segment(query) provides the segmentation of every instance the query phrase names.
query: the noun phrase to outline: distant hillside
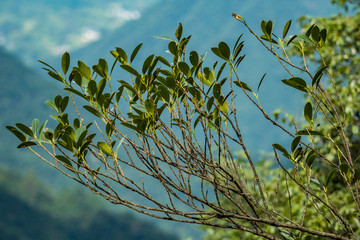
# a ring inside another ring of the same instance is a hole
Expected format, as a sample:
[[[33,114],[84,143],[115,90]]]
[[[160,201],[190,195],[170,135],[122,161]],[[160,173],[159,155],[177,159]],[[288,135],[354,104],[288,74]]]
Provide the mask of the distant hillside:
[[[112,213],[102,207],[101,202],[92,200],[82,191],[75,192],[71,190],[55,193],[37,182],[35,178],[30,176],[24,177],[13,172],[0,170],[0,230],[1,234],[0,239],[23,240],[30,240],[34,239],[41,240],[62,240],[66,239],[77,240],[94,240],[103,239],[116,240],[120,239],[127,240],[156,240],[160,239],[169,240],[178,240],[176,235],[163,232],[158,229],[155,224],[148,221],[141,220],[130,213]]]

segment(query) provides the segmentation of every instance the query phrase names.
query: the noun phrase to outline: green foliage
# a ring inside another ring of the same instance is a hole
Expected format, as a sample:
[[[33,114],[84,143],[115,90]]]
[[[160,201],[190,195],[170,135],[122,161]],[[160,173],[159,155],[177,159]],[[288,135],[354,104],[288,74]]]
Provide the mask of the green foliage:
[[[262,107],[259,96],[259,90],[266,74],[259,81],[256,94],[245,82],[240,81],[237,70],[246,55],[241,55],[243,44],[240,36],[231,50],[228,44],[222,41],[210,50],[222,61],[219,69],[217,61],[210,67],[204,64],[204,56],[193,51],[187,56],[186,47],[192,36],[183,36],[183,27],[180,23],[175,33],[176,39],[161,37],[169,42],[168,48],[172,61],[153,54],[146,57],[139,70],[132,63],[141,46],[137,46],[132,52],[130,60],[125,50],[119,47],[111,53],[115,59],[110,71],[107,63],[103,58],[91,68],[80,60],[66,77],[71,56],[64,54],[61,61],[64,77],[47,63],[42,62],[50,77],[62,83],[67,94],[45,102],[57,115],[50,115],[57,123],[55,129],[43,128],[39,131],[40,122],[34,119],[30,127],[20,122],[6,128],[22,141],[18,148],[27,147],[58,170],[113,203],[121,204],[151,216],[165,219],[220,227],[227,230],[213,231],[211,235],[238,235],[244,238],[257,236],[272,239],[296,239],[323,238],[350,239],[358,234],[359,186],[360,170],[354,165],[345,129],[350,125],[340,116],[344,111],[338,96],[339,104],[329,95],[332,86],[337,91],[339,85],[324,86],[322,77],[327,70],[330,75],[332,65],[322,60],[315,74],[309,69],[304,56],[304,67],[295,65],[287,54],[287,47],[295,48],[304,55],[309,48],[322,54],[330,38],[325,29],[313,23],[304,34],[287,37],[292,21],[287,22],[282,30],[282,38],[277,36],[273,21],[261,21],[260,28],[263,35],[259,37],[240,15],[233,14],[280,63],[290,77],[281,81],[290,87],[288,91],[299,91],[309,99],[302,110],[306,121],[294,125],[295,131],[290,131],[270,117]],[[237,113],[237,94],[243,94],[263,114],[264,118],[290,136],[289,147],[273,143],[273,161],[277,162],[279,170],[272,170],[272,165],[254,162],[243,140]],[[143,178],[156,180],[168,195],[168,199],[155,199],[146,191],[151,183]],[[82,108],[95,116],[95,126],[83,119],[73,94],[86,101]],[[151,205],[129,201],[122,192],[128,189],[149,201]],[[322,142],[328,143],[338,156],[338,162],[333,161],[323,154]],[[117,66],[129,80],[118,80],[115,86],[110,75]],[[332,177],[333,173],[339,175],[343,182],[344,192],[333,190],[336,183]],[[321,125],[322,121],[327,121],[332,130],[340,136],[337,141]],[[79,117],[72,116],[66,110],[70,97]],[[234,157],[230,143],[242,149],[242,157]],[[139,178],[133,178],[127,173],[129,168],[139,172]],[[201,194],[192,190],[199,182],[201,187]],[[39,147],[49,156],[43,157],[35,148]],[[323,165],[332,170],[329,176],[325,174]],[[217,200],[210,200],[208,193],[209,188]],[[304,73],[304,77],[295,76],[294,70]],[[221,77],[224,69],[230,71],[226,77]],[[339,207],[346,199],[346,207]],[[229,229],[243,230],[235,232]]]

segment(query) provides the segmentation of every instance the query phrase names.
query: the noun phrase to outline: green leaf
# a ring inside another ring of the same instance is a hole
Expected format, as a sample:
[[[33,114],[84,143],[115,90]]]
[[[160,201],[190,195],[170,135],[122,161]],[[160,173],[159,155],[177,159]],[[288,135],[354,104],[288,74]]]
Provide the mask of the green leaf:
[[[313,151],[311,151],[307,156],[306,161],[306,165],[307,163],[308,167],[311,167],[317,156],[317,154]]]
[[[69,97],[67,96],[65,96],[61,101],[60,108],[61,112],[64,112],[67,106],[69,101]]]
[[[138,128],[132,124],[127,122],[121,122],[121,124],[128,128],[135,130],[137,133],[138,129]]]
[[[96,80],[90,80],[88,84],[88,91],[91,97],[95,96],[95,95],[97,92],[97,85],[95,81]]]
[[[300,130],[297,132],[295,133],[298,135],[314,135],[323,136],[323,134],[319,132],[312,130],[307,130],[303,129],[305,130]]]
[[[327,32],[327,30],[326,29],[322,29],[320,32],[321,39],[322,39],[324,43],[326,42]]]
[[[217,56],[221,58],[221,59],[228,60],[228,59],[223,56],[220,51],[219,48],[215,47],[211,48],[212,52]]]
[[[140,111],[144,113],[147,113],[148,112],[145,106],[138,104],[132,104],[131,107]]]
[[[6,128],[16,136],[21,142],[25,142],[26,140],[26,139],[25,135],[24,135],[14,127],[12,126],[6,126]]]
[[[259,89],[262,83],[262,82],[266,75],[266,72],[262,77],[258,85],[257,92],[259,92]]]
[[[323,72],[328,66],[326,65],[322,67],[318,69],[318,70],[315,74],[312,81],[312,85],[313,87],[315,83],[317,86],[323,74]]]
[[[55,73],[56,71],[53,67],[46,63],[40,60],[37,61],[39,62],[53,70]]]
[[[87,105],[86,105],[82,107],[94,115],[100,118],[101,118],[101,115],[98,110],[97,110],[91,106]]]
[[[180,70],[185,76],[189,78],[192,75],[191,70],[187,63],[185,62],[180,62],[179,61],[178,66]]]
[[[288,42],[287,41],[286,47],[294,40],[297,38],[297,35],[293,35]]]
[[[78,61],[78,67],[81,74],[82,75],[87,79],[90,80],[91,78],[91,71],[89,67],[84,63],[82,61]]]
[[[314,26],[311,32],[311,35],[312,39],[316,41],[317,42],[321,41],[320,40],[320,32],[319,28],[320,27]]]
[[[291,22],[293,21],[289,20],[285,25],[283,31],[283,38],[284,40],[288,32],[291,25]]]
[[[66,90],[75,94],[85,99],[86,99],[85,95],[80,92],[77,90],[73,88],[64,88],[64,90]],[[48,100],[46,101],[50,101],[52,100]]]
[[[341,172],[342,172],[346,174],[347,174],[350,169],[349,165],[348,165],[344,163],[342,163],[341,165],[340,163],[340,167],[339,165]]]
[[[106,83],[106,79],[104,78],[100,80],[97,86],[97,91],[96,95],[98,99],[102,94],[104,89],[105,89]]]
[[[307,102],[304,108],[304,116],[306,120],[310,123],[312,123],[313,115],[313,110],[312,106],[310,102]]]
[[[169,52],[176,57],[178,56],[178,50],[177,43],[175,41],[171,41],[168,46]]]
[[[297,136],[292,142],[291,146],[291,150],[293,153],[300,142],[301,140],[301,136]]]
[[[270,36],[271,38],[273,29],[273,25],[272,21],[268,21],[266,24],[266,28],[265,26],[266,30],[266,34],[268,34],[269,38]]]
[[[143,65],[142,70],[142,72],[144,75],[149,68],[153,60],[154,56],[154,54],[153,54],[149,56],[148,56],[144,62]]]
[[[16,125],[21,131],[30,136],[34,137],[34,133],[33,132],[30,128],[25,125],[21,123],[16,123]]]
[[[62,56],[61,62],[61,66],[64,74],[66,75],[70,65],[70,56],[68,52],[65,52]]]
[[[56,159],[60,160],[62,162],[67,165],[67,166],[72,167],[71,161],[67,158],[65,156],[59,155],[54,156],[56,157]]]
[[[162,63],[167,66],[170,67],[171,67],[171,64],[164,58],[160,56],[155,57]]]
[[[39,127],[40,124],[39,119],[34,119],[32,122],[32,130],[34,135],[36,135],[37,131],[38,131]]]
[[[130,63],[132,63],[132,62],[136,56],[142,46],[143,43],[140,43],[133,51],[130,58]]]
[[[272,144],[273,147],[283,153],[284,156],[288,158],[290,155],[286,149],[282,146],[279,144]]]
[[[64,80],[62,76],[61,75],[51,71],[49,71],[48,74],[49,75],[53,78],[61,82],[64,82]]]
[[[137,76],[135,77],[140,77],[140,74],[133,68],[131,66],[122,64],[121,66],[120,64],[120,67],[131,74]]]
[[[18,144],[17,148],[23,148],[32,146],[37,145],[36,143],[31,141],[26,141],[28,142],[22,142],[19,146]]]
[[[213,96],[209,98],[209,101],[208,99],[206,106],[209,113],[213,105],[214,101],[214,96]]]
[[[39,131],[39,135],[40,135],[43,133],[45,126],[46,128],[47,120],[40,126]]]
[[[179,40],[181,39],[183,28],[181,23],[179,23],[178,27],[175,33],[175,37]]]
[[[116,51],[118,54],[120,63],[124,64],[127,63],[128,59],[126,52],[121,48],[120,47],[116,47]]]
[[[234,82],[238,87],[243,88],[246,90],[251,91],[252,92],[251,88],[245,83],[240,81],[241,82],[237,81],[234,81]]]
[[[218,48],[222,56],[227,60],[229,60],[230,56],[230,49],[228,45],[224,42],[220,42],[218,45]]]
[[[306,86],[307,86],[305,81],[303,79],[296,77],[292,78],[285,80],[287,79],[282,80],[283,83],[287,85],[297,89],[301,91],[306,92]]]
[[[191,51],[189,57],[190,62],[193,66],[197,66],[199,63],[199,56],[197,52],[195,51]]]
[[[154,114],[155,109],[154,105],[154,102],[150,99],[146,99],[145,103],[145,107],[147,111],[148,112],[152,114],[153,116]]]

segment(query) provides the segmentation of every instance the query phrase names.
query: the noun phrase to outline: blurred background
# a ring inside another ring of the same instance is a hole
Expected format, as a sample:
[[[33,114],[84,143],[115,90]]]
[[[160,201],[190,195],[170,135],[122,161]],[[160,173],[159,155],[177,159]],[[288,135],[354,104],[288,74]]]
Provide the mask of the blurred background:
[[[49,110],[43,102],[61,92],[62,86],[47,76],[38,60],[42,60],[59,69],[61,56],[66,50],[70,53],[73,65],[79,59],[89,65],[97,63],[98,58],[105,58],[111,62],[109,51],[119,46],[129,52],[140,43],[145,43],[137,59],[141,62],[148,55],[155,53],[166,57],[167,42],[153,37],[162,35],[172,37],[179,23],[183,24],[185,35],[192,35],[188,50],[196,49],[201,54],[207,53],[207,62],[210,66],[215,59],[209,48],[216,46],[220,40],[232,45],[240,34],[244,32],[246,58],[239,68],[241,79],[255,88],[263,74],[268,73],[261,89],[267,89],[260,94],[260,99],[266,99],[262,105],[270,113],[279,108],[292,113],[295,117],[301,115],[301,109],[296,107],[303,97],[283,95],[280,80],[287,77],[286,73],[247,31],[241,24],[230,16],[233,12],[242,16],[255,31],[259,33],[261,20],[274,20],[280,30],[289,19],[293,19],[293,26],[289,33],[294,35],[299,28],[296,24],[296,19],[303,15],[320,16],[328,16],[337,12],[336,7],[330,5],[330,0],[269,0],[265,1],[255,0],[135,0],[129,1],[99,0],[1,0],[0,6],[0,202],[0,239],[118,239],[135,240],[201,238],[204,232],[201,227],[152,219],[133,212],[121,206],[114,206],[77,185],[32,155],[29,151],[16,149],[18,143],[16,138],[8,133],[4,126],[22,122],[30,124],[32,119],[38,118],[42,121],[48,119]],[[246,143],[255,155],[259,156],[270,149],[272,142],[284,143],[287,139],[264,121],[259,113],[247,102],[238,106]],[[117,73],[113,79],[127,78]]]

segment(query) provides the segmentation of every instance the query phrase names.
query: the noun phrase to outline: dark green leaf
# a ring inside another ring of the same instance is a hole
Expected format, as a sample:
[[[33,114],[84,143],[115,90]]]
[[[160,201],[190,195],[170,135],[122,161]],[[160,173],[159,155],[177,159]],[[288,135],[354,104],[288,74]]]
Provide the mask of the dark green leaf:
[[[283,31],[283,38],[284,40],[288,32],[291,25],[291,22],[293,21],[289,20],[285,25]]]
[[[30,136],[34,137],[34,133],[33,132],[30,128],[25,125],[21,123],[16,123],[16,125],[21,131]]]
[[[87,79],[90,80],[91,78],[91,71],[89,67],[84,63],[82,61],[78,61],[78,67],[81,74],[82,75]]]
[[[316,84],[316,86],[319,82],[322,76],[324,71],[328,66],[326,65],[322,67],[318,69],[318,70],[315,74],[313,78],[312,85]]]
[[[67,158],[61,155],[56,155],[56,157],[55,155],[56,159],[60,160],[62,162],[67,165],[67,166],[72,167],[71,161]]]
[[[154,108],[154,103],[151,99],[147,99],[145,102],[145,107],[148,113],[152,114],[153,115],[154,115],[155,107]]]
[[[56,71],[53,67],[46,63],[40,60],[37,61],[39,62],[53,70],[55,73]],[[47,71],[48,71],[48,70],[47,69]]]
[[[346,174],[347,174],[350,169],[349,165],[348,165],[344,163],[342,163],[341,165],[340,163],[340,167],[339,165],[341,172],[342,172]]]
[[[273,147],[281,152],[282,152],[285,157],[289,157],[289,153],[288,152],[284,147],[279,144],[272,144]]]
[[[266,24],[266,28],[265,26],[266,30],[266,34],[268,34],[271,38],[273,29],[273,25],[272,21],[268,21]]]
[[[324,43],[326,42],[327,32],[327,30],[326,29],[322,29],[320,32],[321,39],[322,39]]]
[[[262,82],[266,75],[266,72],[262,77],[258,85],[257,92],[259,92],[259,89],[262,83]]]
[[[21,142],[25,142],[26,140],[26,139],[25,135],[24,135],[14,127],[12,126],[6,126],[6,128],[16,136]]]
[[[192,75],[191,70],[187,63],[185,62],[180,62],[179,61],[178,66],[180,70],[185,76],[189,78]]]
[[[216,79],[219,79],[227,63],[228,62],[224,62],[221,66],[217,74]]]
[[[181,39],[183,28],[181,23],[179,23],[178,27],[175,33],[175,37],[179,40]]]
[[[196,67],[199,63],[199,56],[197,52],[195,51],[191,51],[189,57],[190,63],[194,66]]]
[[[229,60],[230,56],[230,49],[228,45],[224,42],[220,42],[218,45],[218,48],[222,56],[227,60]]]
[[[308,167],[311,167],[317,156],[317,154],[313,151],[311,151],[307,156],[306,161],[306,165],[307,163]]]
[[[153,54],[149,56],[148,56],[144,62],[143,65],[142,70],[142,72],[144,75],[149,68],[153,60],[154,56],[154,54]]]
[[[124,122],[120,123],[128,128],[132,129],[136,131],[138,131],[137,127],[130,123],[126,122]]]
[[[138,45],[133,51],[130,58],[130,63],[133,61],[141,47],[142,47],[142,43]]]
[[[26,141],[28,142],[23,142],[19,145],[18,146],[17,148],[23,148],[32,146],[37,145],[36,143],[31,141]]]
[[[241,82],[237,81],[234,81],[234,82],[238,87],[243,88],[246,90],[251,91],[252,92],[251,88],[245,83],[240,81]]]
[[[320,33],[320,31],[318,27],[316,26],[314,26],[311,32],[311,35],[312,39],[316,41],[317,42],[321,41],[320,40],[320,36],[321,38]]]
[[[96,96],[99,97],[102,95],[104,88],[105,90],[106,83],[106,79],[104,78],[100,80],[97,86],[97,92]]]
[[[296,77],[292,78],[286,80],[282,80],[283,83],[287,85],[297,89],[301,91],[306,92],[306,86],[307,86],[305,81],[303,79]]]
[[[214,101],[214,97],[213,96],[209,98],[209,101],[208,99],[206,106],[209,113],[213,105]]]
[[[178,55],[178,50],[177,43],[175,41],[171,41],[168,46],[168,48],[171,54],[175,56],[176,58]]]
[[[291,150],[293,153],[300,142],[301,140],[301,136],[297,136],[292,142],[291,146]]]
[[[64,82],[64,80],[62,76],[61,75],[51,71],[49,71],[48,74],[53,78],[61,82]]]
[[[297,35],[293,35],[287,43],[286,46],[288,46],[291,42],[297,38]]]
[[[314,135],[323,136],[323,134],[319,132],[312,130],[307,130],[303,129],[305,130],[301,130],[296,133],[298,135]]]
[[[140,77],[140,75],[135,69],[128,65],[123,65],[125,64],[119,66],[122,68],[123,68],[123,69],[131,74],[137,76],[135,77]]]
[[[312,106],[310,102],[307,102],[304,108],[304,116],[306,120],[310,123],[312,122],[313,116],[313,110]]]
[[[171,64],[164,58],[160,56],[155,57],[162,63],[169,67],[171,67]]]
[[[61,65],[63,73],[66,75],[70,65],[70,56],[68,52],[65,52],[62,57],[61,61]]]
[[[68,104],[69,98],[70,97],[66,96],[62,99],[60,106],[61,113],[62,112],[64,112]]]
[[[95,81],[96,80],[90,80],[88,84],[88,91],[91,97],[95,96],[95,95],[97,92],[97,85]]]
[[[120,63],[124,64],[127,63],[128,59],[126,52],[121,48],[120,47],[116,47],[116,51],[118,54]]]
[[[99,110],[97,110],[91,106],[87,105],[86,105],[82,107],[94,115],[100,118],[101,118],[101,114],[97,111]]]
[[[64,90],[66,90],[75,94],[85,99],[86,99],[85,95],[78,91],[72,88],[64,88]],[[50,101],[49,99],[48,101]]]

